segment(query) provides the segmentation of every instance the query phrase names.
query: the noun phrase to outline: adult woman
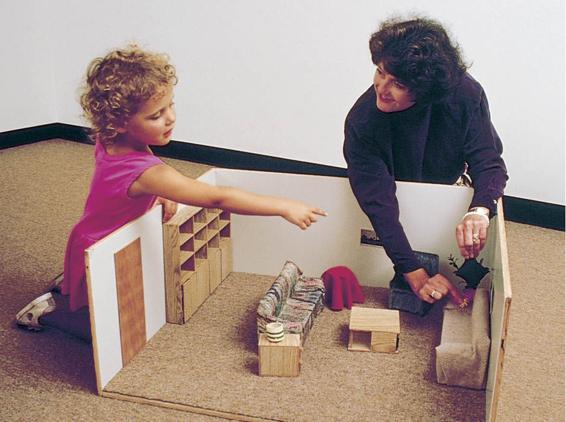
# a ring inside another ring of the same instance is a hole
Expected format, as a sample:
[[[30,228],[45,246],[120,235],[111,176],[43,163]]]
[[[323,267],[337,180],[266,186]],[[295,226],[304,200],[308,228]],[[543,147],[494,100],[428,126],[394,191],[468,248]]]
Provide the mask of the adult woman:
[[[399,221],[399,211],[395,187],[395,180],[453,184],[464,174],[473,181],[474,193],[470,208],[456,228],[456,238],[462,257],[474,259],[485,245],[490,216],[495,215],[497,198],[502,196],[507,179],[506,168],[501,156],[502,148],[501,142],[491,122],[487,100],[482,87],[467,72],[458,48],[453,44],[442,25],[428,18],[416,18],[404,21],[393,19],[384,22],[372,36],[369,42],[372,60],[376,67],[373,85],[358,99],[346,118],[344,150],[351,187],[361,207],[368,216],[397,272],[402,274],[413,290],[422,300],[432,303],[449,294],[458,302],[462,300],[458,290],[442,275],[429,275],[420,264],[414,253]]]

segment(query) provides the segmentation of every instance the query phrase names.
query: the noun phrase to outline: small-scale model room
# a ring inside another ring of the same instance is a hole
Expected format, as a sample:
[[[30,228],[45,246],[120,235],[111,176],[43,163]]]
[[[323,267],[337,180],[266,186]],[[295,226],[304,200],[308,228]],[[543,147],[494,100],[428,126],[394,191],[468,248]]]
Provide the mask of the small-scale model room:
[[[55,1],[0,3],[2,46],[0,141],[0,231],[0,362],[1,420],[125,420],[354,421],[403,420],[465,421],[564,420],[564,401],[564,1],[548,0],[544,5],[483,0],[465,5],[444,0],[383,2],[219,0],[214,2],[127,0],[90,3]]]

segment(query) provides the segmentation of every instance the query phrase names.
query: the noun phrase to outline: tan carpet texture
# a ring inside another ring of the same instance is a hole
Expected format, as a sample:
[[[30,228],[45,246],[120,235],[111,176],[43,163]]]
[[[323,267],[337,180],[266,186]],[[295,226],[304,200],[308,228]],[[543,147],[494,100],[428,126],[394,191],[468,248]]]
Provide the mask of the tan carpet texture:
[[[441,314],[436,309],[425,318],[402,314],[400,352],[395,355],[346,351],[348,311],[334,312],[327,309],[318,317],[305,346],[301,376],[287,379],[257,377],[257,351],[255,332],[255,305],[272,281],[272,277],[234,273],[221,285],[186,326],[165,326],[138,356],[108,386],[108,390],[140,395],[222,412],[281,420],[356,420],[360,421],[389,420],[483,420],[484,394],[473,390],[438,385],[434,381],[433,350],[440,337]],[[202,421],[224,420],[220,415],[208,416],[96,396],[91,346],[54,329],[30,334],[13,326],[15,312],[39,294],[62,269],[66,237],[82,211],[93,167],[93,146],[60,140],[53,140],[0,151],[0,227],[2,235],[0,246],[0,420],[148,420],[179,420]],[[513,296],[497,420],[564,421],[564,233],[510,222],[506,225]],[[209,167],[168,158],[164,160],[194,178]],[[386,307],[386,290],[366,288],[367,306]]]
[[[256,308],[259,301],[275,278],[234,272],[221,285],[185,326],[166,326],[150,343],[107,387],[108,391],[263,418],[290,421],[334,420],[354,421],[386,420],[393,415],[400,420],[409,420],[417,416],[440,421],[463,420],[481,420],[485,411],[485,393],[481,391],[443,386],[435,383],[434,360],[434,347],[439,341],[442,312],[440,307],[425,318],[406,314],[401,315],[400,353],[394,354],[347,351],[349,310],[336,312],[326,309],[318,316],[304,347],[300,377],[294,378],[259,377],[257,366]],[[363,306],[387,308],[387,289],[364,289],[367,300]]]

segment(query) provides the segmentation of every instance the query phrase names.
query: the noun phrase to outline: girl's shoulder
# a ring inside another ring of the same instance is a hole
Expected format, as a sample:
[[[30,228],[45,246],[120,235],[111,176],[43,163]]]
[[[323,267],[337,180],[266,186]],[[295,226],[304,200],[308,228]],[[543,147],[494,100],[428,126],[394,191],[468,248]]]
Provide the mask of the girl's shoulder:
[[[122,165],[127,166],[134,166],[150,164],[162,163],[162,160],[156,156],[150,151],[130,151],[123,153],[110,154],[103,143],[97,142],[95,152],[96,159],[97,163],[106,163],[113,166],[118,166]]]

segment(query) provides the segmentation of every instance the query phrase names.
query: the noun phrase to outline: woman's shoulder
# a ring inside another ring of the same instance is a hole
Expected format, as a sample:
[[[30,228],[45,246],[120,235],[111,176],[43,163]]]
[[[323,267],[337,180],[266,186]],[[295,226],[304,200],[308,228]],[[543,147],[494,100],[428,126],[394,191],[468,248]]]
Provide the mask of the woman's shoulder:
[[[476,80],[468,73],[466,72],[463,76],[460,82],[451,95],[446,98],[444,102],[448,108],[454,111],[459,111],[472,110],[478,107],[484,96],[484,90],[480,83]]]

